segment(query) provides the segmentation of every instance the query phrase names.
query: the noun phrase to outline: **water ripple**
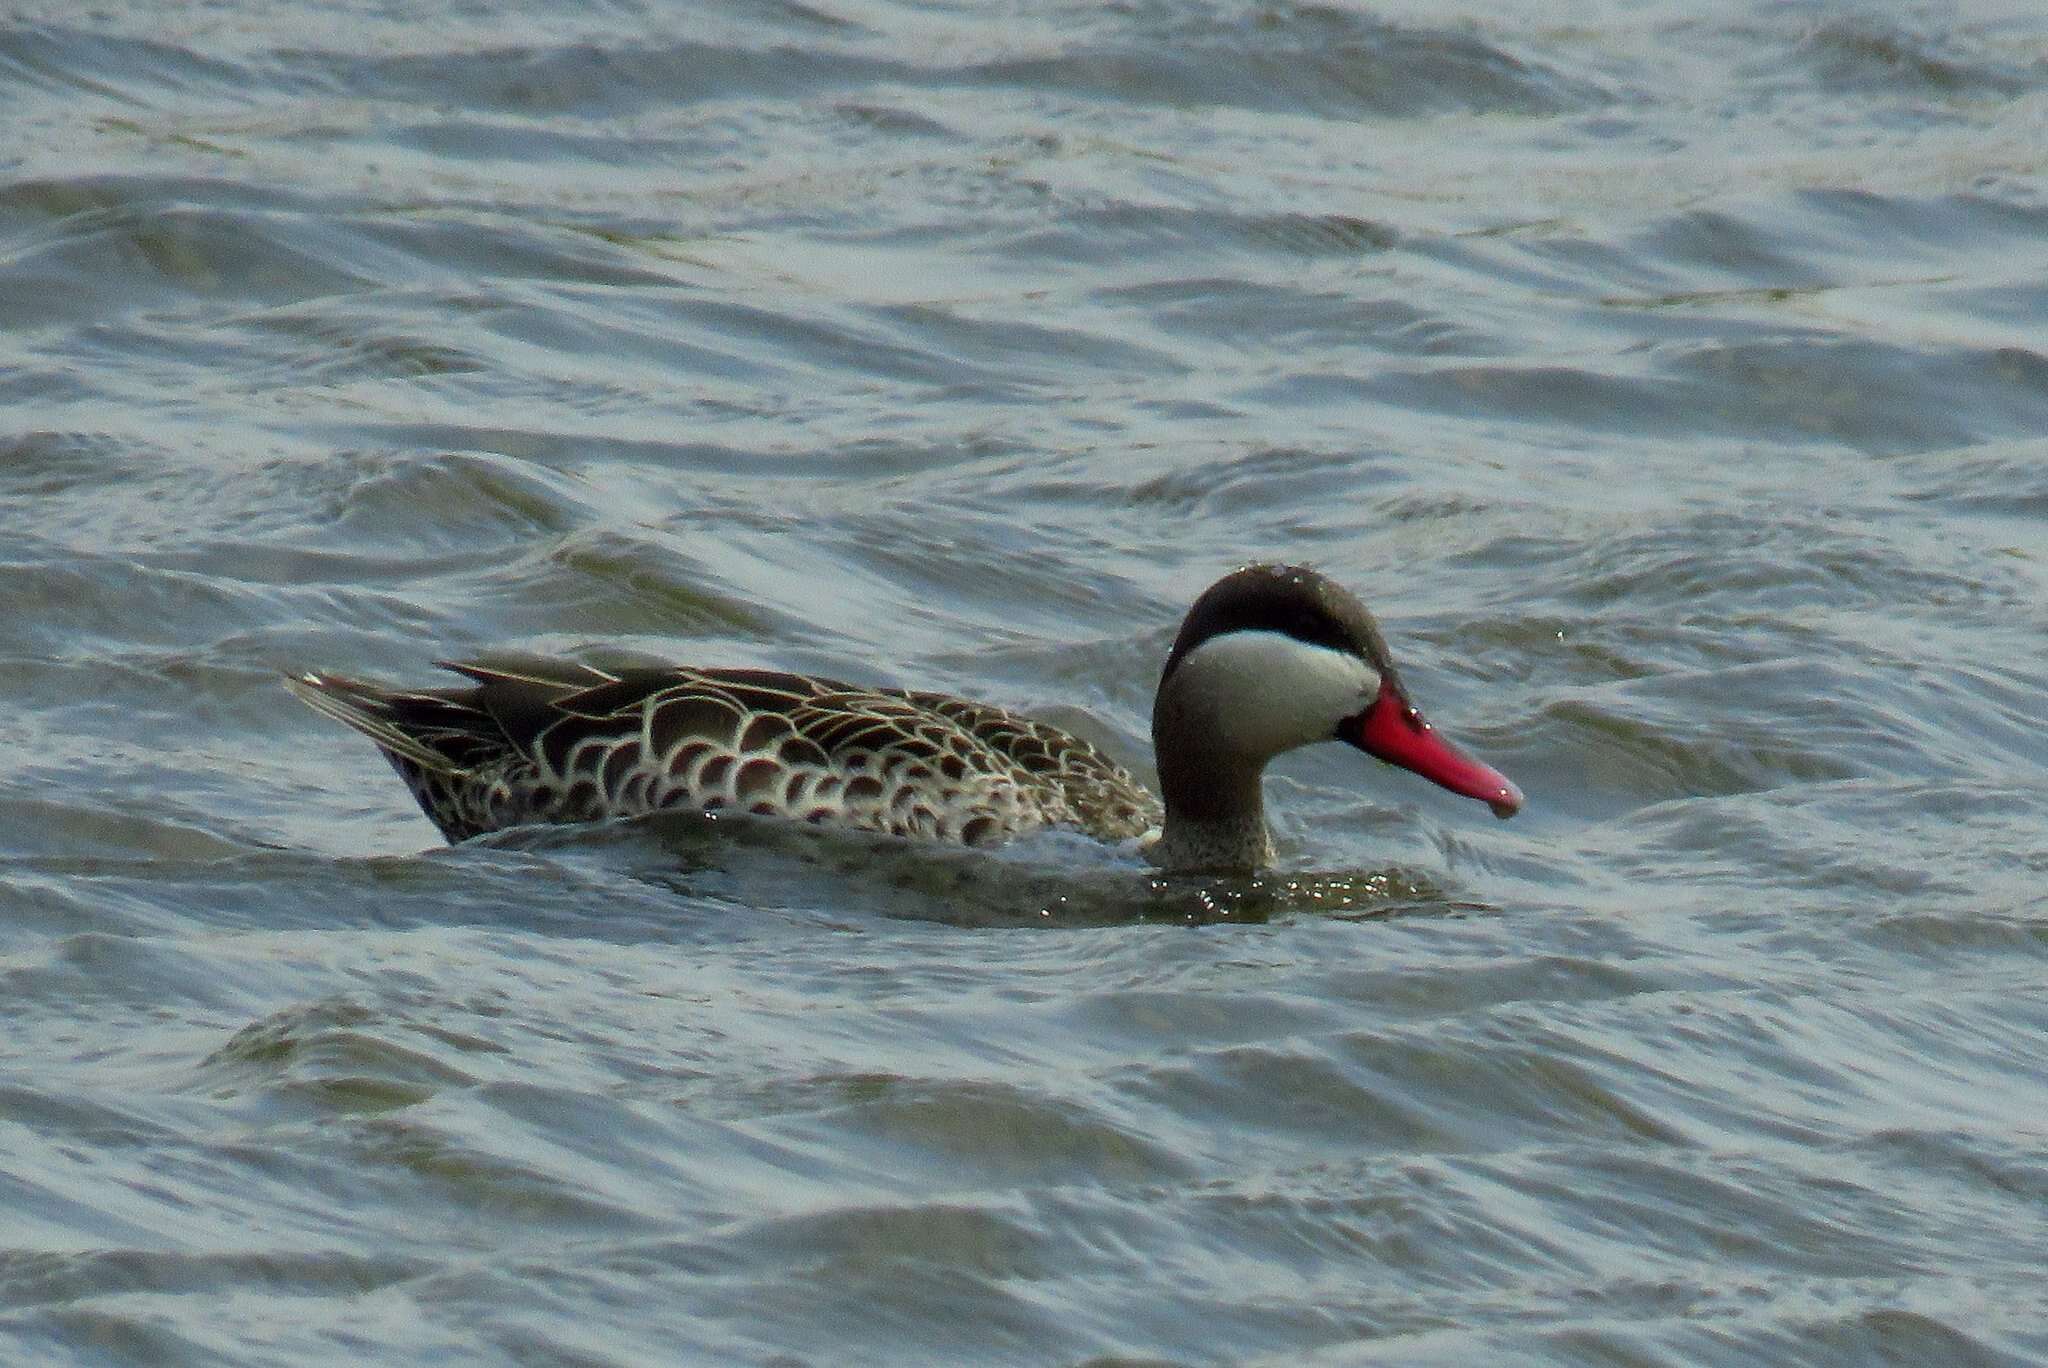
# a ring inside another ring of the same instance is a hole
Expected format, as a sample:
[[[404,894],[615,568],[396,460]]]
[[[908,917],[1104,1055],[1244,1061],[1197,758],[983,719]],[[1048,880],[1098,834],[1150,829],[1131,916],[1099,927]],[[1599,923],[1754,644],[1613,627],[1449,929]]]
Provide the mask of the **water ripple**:
[[[0,1358],[39,1363],[642,1362],[2005,1364],[2043,1359],[2041,962],[2048,949],[2042,438],[2048,426],[2040,21],[2012,7],[1894,15],[1738,6],[1353,10],[1300,0],[941,10],[883,3],[351,12],[228,4],[26,11],[0,26],[0,98],[19,137],[0,183],[0,695],[0,1152]],[[436,659],[500,653],[757,665],[961,692],[1044,715],[1145,770],[1150,699],[1180,612],[1222,568],[1261,557],[1311,562],[1362,591],[1431,720],[1517,777],[1531,803],[1511,824],[1339,746],[1286,756],[1268,777],[1280,866],[1254,879],[1161,877],[1134,854],[1062,834],[974,852],[692,815],[443,844],[369,746],[292,703],[279,675],[318,666],[427,685]]]

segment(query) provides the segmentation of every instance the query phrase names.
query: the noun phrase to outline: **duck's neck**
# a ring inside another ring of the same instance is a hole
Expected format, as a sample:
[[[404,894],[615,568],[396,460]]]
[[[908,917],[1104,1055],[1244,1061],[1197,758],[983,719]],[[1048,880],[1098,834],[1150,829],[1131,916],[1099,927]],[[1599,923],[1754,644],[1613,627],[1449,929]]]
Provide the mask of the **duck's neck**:
[[[1161,834],[1149,851],[1150,859],[1168,869],[1251,871],[1272,861],[1272,849],[1264,811],[1262,778],[1267,758],[1247,759],[1228,752],[1222,718],[1211,715],[1201,698],[1171,687],[1171,680],[1156,701],[1153,723],[1155,756],[1165,810]]]
[[[1252,872],[1270,863],[1274,854],[1262,809],[1256,807],[1249,812],[1218,821],[1198,820],[1168,809],[1160,837],[1147,851],[1149,858],[1167,870],[1178,872],[1212,871],[1227,872]]]

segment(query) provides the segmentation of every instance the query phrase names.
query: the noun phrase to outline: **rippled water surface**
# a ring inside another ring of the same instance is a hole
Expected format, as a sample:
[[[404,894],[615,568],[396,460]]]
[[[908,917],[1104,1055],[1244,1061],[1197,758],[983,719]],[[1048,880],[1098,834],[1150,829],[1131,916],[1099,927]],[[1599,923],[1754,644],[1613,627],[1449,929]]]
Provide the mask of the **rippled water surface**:
[[[376,6],[230,0],[213,6],[14,6],[0,36],[0,1008],[0,1360],[29,1364],[2013,1364],[2048,1360],[2048,344],[2048,20],[2034,3],[1301,4]],[[1334,746],[1289,756],[1268,781],[1283,863],[1260,880],[1158,880],[1125,854],[1054,836],[998,853],[930,852],[727,819],[523,832],[446,849],[366,743],[293,703],[278,673],[315,666],[424,682],[435,659],[497,649],[634,652],[953,690],[1034,711],[1144,765],[1151,688],[1182,609],[1222,569],[1258,557],[1314,562],[1376,606],[1420,703],[1529,793],[1512,824]]]

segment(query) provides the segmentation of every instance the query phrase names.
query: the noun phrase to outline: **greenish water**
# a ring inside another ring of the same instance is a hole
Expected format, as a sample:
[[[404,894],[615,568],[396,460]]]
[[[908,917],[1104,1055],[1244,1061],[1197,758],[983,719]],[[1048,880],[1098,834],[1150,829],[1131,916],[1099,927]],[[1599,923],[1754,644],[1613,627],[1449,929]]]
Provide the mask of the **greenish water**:
[[[2047,1361],[2048,697],[2048,22],[2026,3],[1381,7],[1250,4],[356,8],[17,7],[0,36],[0,744],[0,1360],[40,1364],[2014,1364]],[[628,651],[950,690],[1036,711],[1143,764],[1151,685],[1185,604],[1224,568],[1258,557],[1313,561],[1373,603],[1422,706],[1528,792],[1512,824],[1334,746],[1288,758],[1270,780],[1283,867],[1257,881],[1160,881],[1119,853],[1058,837],[995,853],[932,852],[730,821],[520,832],[448,850],[367,745],[290,701],[277,675],[309,666],[425,682],[435,659],[495,649]]]

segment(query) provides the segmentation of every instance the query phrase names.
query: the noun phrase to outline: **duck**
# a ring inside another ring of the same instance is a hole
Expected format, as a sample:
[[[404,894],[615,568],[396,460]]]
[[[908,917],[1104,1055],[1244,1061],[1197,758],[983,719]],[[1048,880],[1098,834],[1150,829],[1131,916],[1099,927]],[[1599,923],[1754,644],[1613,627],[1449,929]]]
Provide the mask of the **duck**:
[[[1152,721],[1158,795],[1088,741],[1006,708],[931,691],[873,687],[771,669],[657,666],[607,669],[569,660],[439,661],[468,685],[404,690],[322,671],[286,677],[289,688],[315,710],[365,735],[379,748],[449,843],[526,824],[592,822],[662,811],[735,812],[971,846],[997,844],[1040,829],[1071,828],[1108,843],[1129,842],[1166,871],[1253,872],[1275,858],[1263,796],[1263,771],[1275,757],[1311,744],[1339,742],[1486,805],[1503,820],[1521,810],[1524,795],[1509,778],[1450,743],[1414,707],[1374,617],[1356,596],[1319,570],[1300,565],[1249,564],[1224,576],[1199,595],[1179,627],[1158,682]]]

